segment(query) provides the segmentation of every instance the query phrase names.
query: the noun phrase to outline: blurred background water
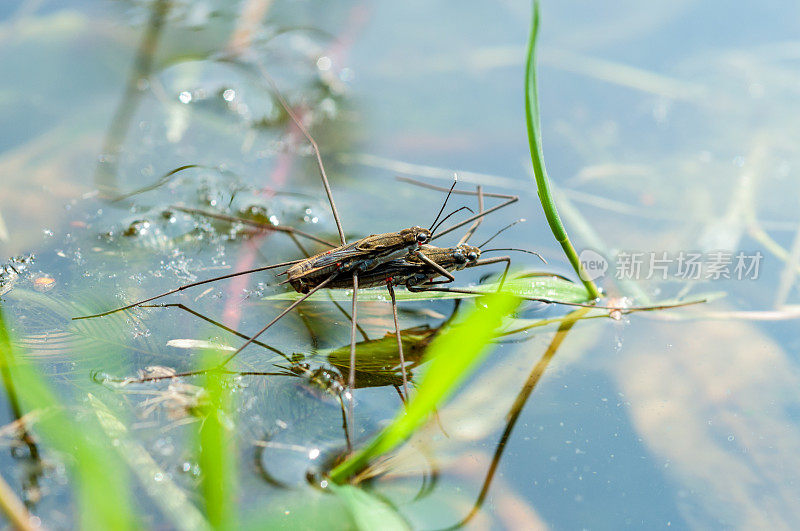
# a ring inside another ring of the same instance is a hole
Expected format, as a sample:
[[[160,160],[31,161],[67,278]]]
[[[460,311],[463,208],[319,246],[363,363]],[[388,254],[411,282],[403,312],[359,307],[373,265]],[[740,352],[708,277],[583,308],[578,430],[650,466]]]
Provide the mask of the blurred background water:
[[[182,414],[194,391],[164,385],[117,388],[95,382],[94,372],[126,377],[149,365],[191,368],[196,351],[166,345],[173,339],[208,339],[236,346],[236,339],[177,309],[149,309],[76,325],[68,319],[229,270],[297,257],[292,240],[184,215],[168,208],[176,202],[258,216],[336,239],[311,154],[249,61],[258,60],[273,74],[290,102],[305,116],[322,150],[347,235],[358,236],[432,221],[443,195],[396,182],[395,175],[418,176],[446,187],[457,170],[463,186],[521,195],[521,201],[486,221],[479,231],[487,236],[517,217],[528,219],[499,238],[501,244],[539,250],[549,261],[548,271],[571,275],[541,213],[532,181],[524,120],[523,73],[530,4],[516,0],[494,2],[138,1],[5,1],[0,11],[0,258],[36,256],[32,263],[15,263],[22,276],[3,269],[2,303],[19,340],[76,411],[86,407],[87,392],[102,397],[124,419],[132,439],[143,446],[177,486],[192,492],[198,475]],[[469,525],[569,528],[795,528],[800,522],[798,482],[800,429],[796,278],[800,262],[797,126],[800,5],[792,1],[544,1],[540,48],[540,91],[545,155],[563,216],[578,249],[593,249],[611,263],[602,283],[611,296],[630,295],[638,304],[708,293],[725,294],[700,308],[576,323],[536,385],[506,445],[482,511]],[[371,486],[416,527],[441,528],[463,519],[479,492],[512,403],[552,338],[553,328],[510,335],[460,393]],[[304,448],[336,449],[343,444],[338,405],[298,384],[299,378],[241,378],[238,383],[242,515],[281,510],[292,499],[316,496],[305,483],[306,453],[258,446],[266,439]],[[651,254],[716,253],[763,255],[757,279],[680,279],[674,274],[618,283],[619,252]],[[238,330],[256,330],[281,307],[261,298],[276,291],[272,276],[262,275],[190,294],[182,302]],[[330,304],[313,304],[283,322],[265,341],[282,351],[320,358],[349,341],[346,319]],[[32,489],[24,457],[9,451],[0,455],[0,473],[26,496],[47,525],[71,510],[72,489],[56,455]],[[391,417],[400,403],[390,385],[358,390],[358,423],[361,441]],[[403,326],[439,325],[453,309],[449,301],[404,304]],[[364,327],[377,338],[392,327],[388,304],[365,303]],[[276,355],[246,350],[239,365],[268,371]],[[153,510],[149,525],[172,525],[144,488],[138,503]],[[521,319],[562,316],[561,309],[529,305]],[[464,271],[458,283],[477,282],[486,271]],[[541,270],[541,265],[520,254],[515,267]],[[296,487],[288,493],[265,476]],[[160,179],[184,164],[197,166]],[[439,480],[424,483],[434,469]]]

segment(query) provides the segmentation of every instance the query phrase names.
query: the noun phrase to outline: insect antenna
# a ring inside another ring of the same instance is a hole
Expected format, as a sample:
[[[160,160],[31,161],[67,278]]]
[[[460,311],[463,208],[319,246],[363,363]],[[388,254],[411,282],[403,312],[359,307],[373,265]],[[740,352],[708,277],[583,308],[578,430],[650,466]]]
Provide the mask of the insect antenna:
[[[454,178],[453,183],[450,188],[440,210],[437,215],[430,227],[431,232],[437,223],[446,206],[447,202],[453,191],[457,183],[458,179],[457,173],[454,173]]]
[[[435,225],[437,226],[431,228],[431,234],[434,234],[439,227],[448,219],[457,213],[463,210],[466,210],[473,214],[475,212],[467,206],[463,206],[453,211],[446,216],[440,221]]]
[[[506,230],[521,222],[525,222],[526,220],[525,218],[521,218],[517,220],[504,227],[498,231],[493,235],[481,244],[477,246],[479,249],[483,247],[500,234]]]

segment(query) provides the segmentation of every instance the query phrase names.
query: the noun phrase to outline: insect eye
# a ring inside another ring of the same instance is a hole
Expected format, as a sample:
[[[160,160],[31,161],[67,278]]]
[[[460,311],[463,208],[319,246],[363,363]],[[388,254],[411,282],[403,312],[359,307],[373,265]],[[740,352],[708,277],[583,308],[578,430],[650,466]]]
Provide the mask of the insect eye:
[[[416,235],[416,241],[421,244],[426,242],[427,240],[428,242],[428,235],[425,233],[420,233]]]
[[[477,253],[473,252],[470,252],[467,256],[467,257],[470,261],[474,261],[477,260],[478,256]]]
[[[453,256],[456,262],[460,263],[464,263],[467,261],[463,254],[459,252],[455,252]]]

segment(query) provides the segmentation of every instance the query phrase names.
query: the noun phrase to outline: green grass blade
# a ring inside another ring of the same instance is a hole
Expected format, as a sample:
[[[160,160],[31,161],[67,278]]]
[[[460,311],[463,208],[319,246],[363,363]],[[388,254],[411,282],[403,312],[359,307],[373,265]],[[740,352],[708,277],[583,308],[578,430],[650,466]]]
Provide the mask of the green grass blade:
[[[79,502],[78,512],[81,520],[80,527],[84,529],[133,529],[136,523],[131,503],[132,498],[125,467],[116,456],[109,439],[105,437],[95,422],[76,422],[64,407],[63,402],[40,376],[34,367],[14,349],[0,308],[0,361],[10,369],[24,411],[40,410],[49,412],[37,423],[36,433],[51,447],[72,458],[72,473],[76,479]]]
[[[553,276],[535,277],[516,276],[507,280],[504,284],[503,291],[522,297],[541,298],[566,302],[584,302],[588,300],[586,290],[580,285]],[[440,292],[411,292],[403,290],[396,290],[397,301],[418,301],[473,298],[486,294],[496,292],[499,286],[497,282],[492,282],[469,287],[469,289],[478,292],[478,294],[448,293]],[[352,297],[352,290],[328,290],[327,293],[318,292],[309,297],[309,301],[350,301]],[[360,302],[373,301],[389,301],[389,296],[385,287],[378,288],[360,289],[358,298]],[[291,291],[268,296],[263,300],[296,300],[304,295]]]
[[[506,293],[490,294],[483,298],[463,321],[454,325],[442,333],[432,342],[427,354],[430,365],[415,395],[405,411],[401,411],[392,423],[363,448],[331,471],[330,478],[337,483],[342,483],[364,467],[369,460],[391,450],[406,440],[418,427],[424,423],[440,402],[448,397],[467,376],[487,351],[487,345],[493,339],[495,331],[501,326],[504,317],[515,310],[520,303],[520,299]]]
[[[208,394],[208,406],[207,415],[199,429],[200,456],[199,461],[203,475],[201,489],[205,504],[207,518],[214,529],[236,529],[235,482],[236,463],[235,436],[232,424],[231,396],[226,376],[216,371],[206,373],[204,386]],[[219,362],[219,357],[213,351],[204,356],[204,366],[213,366]]]
[[[536,74],[535,55],[539,24],[539,0],[534,0],[530,37],[528,45],[525,78],[525,96],[526,122],[531,156],[538,193],[545,215],[554,237],[558,241],[575,271],[579,275],[592,299],[599,298],[600,293],[593,281],[589,279],[569,238],[559,215],[552,195],[544,162],[541,134],[541,125]]]

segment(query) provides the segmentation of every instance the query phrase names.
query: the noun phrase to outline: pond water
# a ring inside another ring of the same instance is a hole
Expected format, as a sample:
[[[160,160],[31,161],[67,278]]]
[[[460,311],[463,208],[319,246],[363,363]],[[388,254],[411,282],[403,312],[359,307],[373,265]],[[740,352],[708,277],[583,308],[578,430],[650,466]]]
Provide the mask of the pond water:
[[[243,341],[185,309],[246,333],[257,331],[287,304],[267,297],[286,291],[270,271],[201,287],[165,300],[185,306],[139,309],[81,322],[70,318],[102,311],[193,281],[302,256],[291,237],[182,213],[176,204],[288,225],[334,241],[338,237],[309,146],[293,128],[252,61],[265,65],[320,145],[347,237],[431,224],[444,194],[398,182],[398,174],[446,187],[457,170],[460,188],[519,195],[521,201],[488,217],[475,237],[485,239],[518,217],[528,219],[497,237],[497,246],[536,249],[549,263],[514,253],[514,268],[574,276],[545,223],[531,177],[523,98],[523,75],[530,3],[516,0],[464,3],[267,1],[26,1],[0,5],[0,103],[4,126],[0,135],[0,304],[17,340],[77,418],[93,414],[99,401],[125,425],[128,444],[143,451],[153,468],[138,467],[125,452],[144,526],[190,527],[163,502],[165,482],[197,505],[200,471],[194,447],[199,389],[191,378],[121,386],[113,382],[149,367],[196,368],[208,343],[237,348]],[[686,308],[580,320],[571,327],[524,326],[562,317],[569,309],[528,302],[478,370],[430,423],[377,469],[367,488],[390,504],[414,528],[445,528],[467,517],[486,484],[485,502],[465,526],[521,528],[796,528],[800,523],[798,368],[800,237],[797,133],[800,5],[793,1],[543,1],[539,73],[545,155],[564,223],[609,296],[639,305],[709,298],[709,303]],[[280,514],[287,526],[319,521],[344,528],[354,525],[344,511],[308,483],[306,476],[345,447],[341,407],[331,392],[309,382],[309,372],[345,373],[349,320],[332,302],[314,302],[287,316],[261,339],[274,351],[255,345],[236,358],[235,369],[287,373],[233,377],[240,521]],[[9,428],[3,430],[0,473],[49,528],[71,527],[76,491],[62,455],[43,447],[44,469],[34,467]],[[392,419],[399,407],[398,374],[360,368],[354,419],[356,447]],[[453,301],[400,302],[407,352],[416,361],[433,333],[453,313]],[[358,307],[365,335],[378,340],[393,328],[389,304],[378,300]],[[475,284],[502,266],[460,272],[459,285]],[[476,206],[473,197],[456,196],[450,206]],[[16,420],[3,407],[0,426]],[[520,413],[508,431],[509,410]]]

